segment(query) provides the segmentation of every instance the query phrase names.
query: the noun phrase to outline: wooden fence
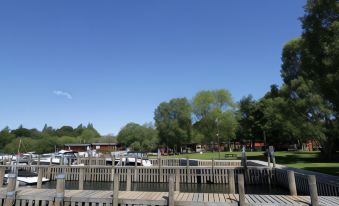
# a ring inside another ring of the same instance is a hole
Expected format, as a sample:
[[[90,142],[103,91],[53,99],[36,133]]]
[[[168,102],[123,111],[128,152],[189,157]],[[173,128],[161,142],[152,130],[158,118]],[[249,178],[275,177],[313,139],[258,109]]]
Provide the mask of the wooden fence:
[[[332,182],[325,178],[317,177],[317,190],[319,195],[334,196],[339,196],[339,182]],[[296,187],[298,194],[308,194],[310,193],[308,183],[308,178],[306,174],[296,173],[295,172],[295,177]],[[282,186],[286,188],[288,188],[288,179],[287,174],[288,170],[284,169],[280,169],[276,168],[275,171],[276,180],[277,184]]]
[[[67,181],[79,181],[80,170],[84,170],[84,181],[91,181],[108,182],[113,181],[113,174],[119,174],[121,181],[126,181],[127,177],[127,170],[130,170],[131,177],[133,182],[168,183],[170,174],[177,174],[180,178],[180,182],[185,183],[196,183],[203,184],[207,183],[226,184],[228,183],[228,176],[231,170],[236,174],[240,174],[245,173],[244,167],[219,167],[183,166],[154,166],[150,167],[118,166],[84,166],[48,165],[50,166],[42,165],[35,165],[29,166],[21,165],[16,168],[37,172],[40,168],[42,171],[42,176],[55,181],[57,175],[64,172]],[[270,184],[270,178],[273,179],[272,173],[270,169],[266,167],[253,167],[249,166],[246,171],[246,184]],[[5,168],[10,170],[10,166],[0,166]]]
[[[149,160],[152,164],[154,166],[184,166],[188,165],[193,166],[225,166],[236,167],[241,166],[241,161],[239,160],[200,160],[196,159],[176,158],[150,158]],[[80,164],[89,165],[98,165],[105,166],[112,163],[111,162],[115,159],[111,158],[102,158],[82,157],[78,157],[80,158],[71,159],[73,160],[67,162],[72,162],[76,161],[80,163]],[[258,166],[258,165],[249,161],[250,162],[248,162],[250,166]]]

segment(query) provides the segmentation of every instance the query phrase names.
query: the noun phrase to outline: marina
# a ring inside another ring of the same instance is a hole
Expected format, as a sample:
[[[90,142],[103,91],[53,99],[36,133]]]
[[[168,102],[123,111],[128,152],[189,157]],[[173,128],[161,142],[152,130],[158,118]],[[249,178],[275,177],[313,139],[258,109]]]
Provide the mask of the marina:
[[[232,160],[217,160],[169,159],[149,159],[153,166],[127,165],[109,165],[104,158],[87,157],[89,158],[77,158],[78,165],[39,165],[16,165],[17,169],[38,173],[37,185],[15,187],[10,178],[6,189],[2,189],[3,204],[9,198],[9,194],[15,194],[13,201],[16,206],[54,205],[59,196],[63,198],[63,204],[73,206],[82,205],[86,206],[95,204],[101,206],[114,205],[226,205],[311,205],[311,197],[314,192],[311,184],[315,185],[317,197],[320,205],[338,205],[339,185],[336,181],[300,172],[294,172],[283,168],[267,166],[267,163],[258,161],[247,161],[244,167],[242,161]],[[13,165],[1,165],[0,171],[11,168]],[[294,178],[294,187],[291,180],[291,174]],[[314,183],[310,182],[310,177],[314,177]],[[50,180],[43,183],[44,178]],[[20,180],[15,177],[12,181]],[[116,161],[112,156],[112,162]],[[115,193],[119,195],[114,197]]]
[[[237,206],[239,201],[239,194],[207,193],[176,193],[174,196],[174,205],[182,206],[199,205],[208,205]],[[113,197],[114,196],[112,191],[80,190],[65,190],[64,203],[65,206],[80,205],[87,206],[94,205],[107,206],[112,205]],[[151,205],[168,206],[168,192],[151,192],[121,191],[118,198],[119,205]],[[307,196],[299,196],[295,197],[286,195],[245,195],[245,203],[249,206],[272,205],[299,206],[306,206],[310,205],[310,198]],[[17,201],[14,205],[28,205],[33,206],[37,205],[44,206],[51,206],[55,204],[55,200],[54,199],[56,194],[55,190],[47,189],[21,189],[16,196]],[[319,199],[319,205],[326,206],[338,205],[339,197],[320,196]],[[2,205],[4,204],[5,195],[5,191],[2,190],[0,194]]]

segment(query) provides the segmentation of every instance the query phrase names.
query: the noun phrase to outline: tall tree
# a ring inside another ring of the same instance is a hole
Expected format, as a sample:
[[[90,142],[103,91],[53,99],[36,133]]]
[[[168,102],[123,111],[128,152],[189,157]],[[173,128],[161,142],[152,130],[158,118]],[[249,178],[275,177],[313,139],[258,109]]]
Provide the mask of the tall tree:
[[[120,131],[117,137],[118,142],[119,142],[129,147],[135,151],[149,151],[153,149],[157,148],[158,140],[158,136],[157,132],[154,128],[149,125],[145,124],[146,125],[141,125],[134,123],[129,123],[123,127]]]
[[[172,99],[168,102],[162,102],[156,109],[154,118],[156,127],[159,133],[160,143],[167,146],[174,148],[178,148],[184,144],[190,143],[192,134],[192,126],[191,113],[192,109],[191,106],[186,98],[178,98],[176,99]]]
[[[234,110],[236,105],[233,101],[232,97],[229,91],[224,89],[218,89],[220,90],[205,91],[201,91],[196,94],[193,98],[192,102],[193,112],[195,119],[194,127],[199,132],[204,135],[204,142],[209,143],[211,142],[224,141],[231,138],[234,138],[235,134],[235,129],[237,125]]]
[[[254,98],[250,95],[246,97],[244,97],[240,100],[239,107],[239,117],[238,138],[251,140],[252,143],[251,146],[253,150],[254,148],[255,141],[259,140],[263,140],[264,135],[262,125],[260,124],[262,121],[263,115],[263,111],[258,107],[259,103],[253,99]]]
[[[305,7],[305,15],[301,18],[303,31],[302,37],[301,58],[301,67],[304,77],[315,82],[315,87],[325,98],[327,100],[332,103],[337,114],[335,116],[337,117],[339,110],[339,33],[339,2],[336,0],[308,0],[308,1]]]

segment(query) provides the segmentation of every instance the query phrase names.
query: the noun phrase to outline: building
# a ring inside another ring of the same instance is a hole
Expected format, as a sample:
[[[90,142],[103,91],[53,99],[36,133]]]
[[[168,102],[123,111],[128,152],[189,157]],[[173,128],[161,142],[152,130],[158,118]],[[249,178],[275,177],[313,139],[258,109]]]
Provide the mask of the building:
[[[120,144],[118,143],[92,143],[91,145],[93,150],[94,148],[95,150],[103,152],[118,151],[119,149]]]
[[[90,150],[96,150],[102,152],[108,152],[121,150],[120,145],[119,143],[93,143],[89,144],[64,144],[64,149],[67,150],[72,150],[78,152],[84,152]]]
[[[64,149],[66,150],[70,150],[78,152],[83,152],[88,150],[91,149],[91,144],[64,144]]]

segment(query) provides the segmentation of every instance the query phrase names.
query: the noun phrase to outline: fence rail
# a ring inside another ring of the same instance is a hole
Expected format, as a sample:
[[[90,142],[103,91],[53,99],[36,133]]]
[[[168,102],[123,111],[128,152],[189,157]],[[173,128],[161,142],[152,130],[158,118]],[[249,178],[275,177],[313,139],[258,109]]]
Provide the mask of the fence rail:
[[[43,177],[53,180],[55,180],[57,175],[64,172],[67,181],[79,181],[80,169],[84,169],[84,181],[90,181],[109,182],[113,180],[113,174],[119,174],[121,181],[126,181],[127,177],[127,170],[131,170],[130,172],[133,182],[168,183],[170,174],[178,174],[182,183],[199,183],[203,184],[208,183],[227,184],[230,171],[233,170],[235,174],[240,174],[245,173],[244,167],[222,167],[216,166],[212,167],[192,166],[154,166],[150,167],[118,166],[84,166],[48,165],[34,165],[28,166],[24,165],[20,165],[16,167],[19,169],[36,172],[41,168]],[[246,184],[269,184],[270,172],[271,170],[267,167],[254,167],[249,166],[246,171],[248,175],[247,174]],[[0,166],[1,167],[8,169],[12,168],[9,166]]]
[[[334,196],[339,196],[339,183],[334,183],[325,178],[323,178],[317,177],[317,190],[319,195]],[[306,174],[296,173],[295,174],[295,178],[296,186],[298,194],[310,194],[307,176]],[[288,188],[288,180],[287,174],[288,170],[286,169],[281,169],[275,168],[275,173],[277,184],[282,186],[286,188]]]

